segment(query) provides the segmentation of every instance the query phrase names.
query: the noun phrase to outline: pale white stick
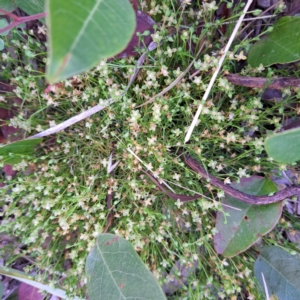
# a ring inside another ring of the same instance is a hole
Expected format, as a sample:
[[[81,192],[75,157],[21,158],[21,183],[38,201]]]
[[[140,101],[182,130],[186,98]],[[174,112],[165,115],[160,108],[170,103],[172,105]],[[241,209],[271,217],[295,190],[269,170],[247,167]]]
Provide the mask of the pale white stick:
[[[207,89],[204,95],[192,122],[191,126],[189,128],[185,138],[184,143],[188,142],[191,136],[198,119],[202,110],[204,104],[208,97],[214,83],[223,63],[227,53],[234,39],[246,13],[250,6],[253,0],[248,0],[248,1],[243,11],[243,13],[240,17],[236,25],[224,50],[219,61],[219,63],[210,81]]]
[[[111,104],[115,101],[111,98],[104,103],[104,105],[99,104],[75,116],[63,122],[44,131],[29,137],[28,139],[31,139],[44,137],[58,132],[82,120],[100,111],[105,108]]]
[[[187,67],[185,71],[180,74],[171,84],[158,94],[153,97],[144,103],[136,107],[138,108],[143,106],[152,102],[158,97],[160,97],[166,93],[181,81],[182,78],[184,77],[194,64],[196,60],[196,59],[202,50],[204,45],[204,40],[202,37],[200,47],[195,57],[188,67]]]
[[[263,16],[259,16],[250,18],[244,18],[242,21],[242,22],[251,21],[262,19],[269,18],[273,18],[277,16],[275,15],[261,15]],[[227,22],[223,22],[222,25],[236,23],[236,21],[225,21]]]
[[[111,98],[107,100],[106,100],[103,106],[99,104],[63,122],[44,131],[29,137],[28,138],[28,139],[39,138],[47,136],[58,132],[84,119],[98,112],[115,102],[116,101]],[[146,51],[139,59],[135,68],[133,75],[131,75],[128,85],[122,95],[123,97],[132,84],[137,76],[139,72],[140,68],[143,64],[145,60],[146,55]],[[151,42],[148,47],[148,51],[151,51],[157,48],[158,44],[154,42]]]

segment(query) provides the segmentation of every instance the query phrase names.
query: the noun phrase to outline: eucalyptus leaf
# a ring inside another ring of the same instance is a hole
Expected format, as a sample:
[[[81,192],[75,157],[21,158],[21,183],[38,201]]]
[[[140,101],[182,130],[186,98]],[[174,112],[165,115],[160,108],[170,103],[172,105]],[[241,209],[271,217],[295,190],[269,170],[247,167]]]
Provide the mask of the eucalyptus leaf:
[[[16,8],[17,6],[15,2],[16,1],[10,0],[0,0],[0,8],[4,10],[9,12],[13,12]],[[0,15],[3,15],[3,13],[0,13]]]
[[[283,249],[275,246],[271,246],[263,249],[260,254],[255,263],[254,268],[254,273],[260,284],[263,291],[267,288],[269,296],[274,295],[279,299],[282,300],[296,300],[300,299],[300,259],[299,254],[295,255],[292,255]]]
[[[25,0],[27,1],[21,0],[16,0],[16,2],[17,6],[27,13],[28,15],[32,15],[42,13],[45,11],[45,0]]]
[[[0,148],[0,154],[1,160],[3,163],[12,165],[21,162],[24,156],[28,156],[33,154],[34,148],[36,145],[42,142],[42,141],[41,137],[37,139],[30,139],[18,141],[10,144],[5,145],[1,147]]]
[[[129,242],[123,238],[112,234],[102,234],[97,237],[96,245],[89,254],[86,260],[86,273],[88,280],[87,286],[89,294],[90,300],[107,299],[120,299],[161,300],[166,298],[161,288],[151,272],[146,267]]]
[[[135,28],[135,14],[129,0],[87,0],[83,1],[71,0],[48,0],[46,3],[48,29],[48,39],[50,47],[50,59],[46,74],[47,78],[50,83],[54,83],[90,69],[95,66],[104,58],[111,57],[120,52],[124,49],[130,40]]]
[[[248,60],[249,64],[253,67],[257,67],[261,64],[264,66],[269,66],[276,63],[280,63],[282,64],[296,61],[300,60],[300,31],[298,30],[300,27],[300,17],[293,17],[289,16],[280,18],[273,26],[273,31],[269,33],[259,41],[252,46],[249,51],[248,56]]]
[[[217,214],[216,224],[217,234],[214,235],[214,245],[217,252],[227,257],[232,257],[247,249],[252,245],[263,235],[269,232],[277,224],[282,212],[282,204],[281,202],[265,205],[251,205],[226,195],[224,200],[222,202],[224,212],[220,211]],[[270,193],[277,191],[276,185],[269,179],[257,176],[252,176],[249,178],[243,178],[239,184],[235,183],[231,185],[236,189],[251,195],[267,195]]]
[[[7,26],[8,24],[8,23],[6,19],[0,19],[0,29],[1,29]],[[0,33],[1,36],[6,36],[9,32],[11,30],[7,30],[7,31]]]
[[[5,45],[4,41],[0,38],[0,51],[2,51],[3,50]]]
[[[0,281],[0,299],[2,299],[4,291],[4,287],[2,281]]]
[[[272,135],[266,138],[265,143],[265,147],[266,151],[270,157],[277,161],[281,163],[292,163],[300,160],[300,128],[296,128]]]
[[[29,15],[33,15],[45,12],[45,0],[25,0],[27,1],[21,0],[16,0],[16,2],[19,8],[20,8]],[[42,23],[46,23],[45,18],[41,18],[39,19]]]

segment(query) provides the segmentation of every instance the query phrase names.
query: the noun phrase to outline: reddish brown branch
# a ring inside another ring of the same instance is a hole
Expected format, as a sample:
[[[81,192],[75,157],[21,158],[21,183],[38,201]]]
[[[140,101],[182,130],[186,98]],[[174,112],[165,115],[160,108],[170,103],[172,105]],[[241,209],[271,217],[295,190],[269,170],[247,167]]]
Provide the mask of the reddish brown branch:
[[[262,88],[266,87],[279,90],[283,89],[287,87],[300,87],[300,79],[289,77],[284,77],[273,79],[269,79],[258,77],[241,76],[236,74],[227,74],[225,76],[228,81],[236,85],[244,86],[254,88]]]
[[[300,190],[300,186],[290,186],[275,193],[271,196],[256,196],[250,195],[235,189],[232,187],[223,183],[222,181],[209,174],[199,163],[199,162],[195,160],[187,154],[182,154],[181,158],[186,165],[191,169],[197,173],[201,175],[204,180],[209,180],[210,184],[224,191],[226,194],[243,202],[254,205],[264,205],[279,202],[291,197],[299,194]],[[183,153],[182,152],[181,148],[179,152]]]
[[[232,187],[225,184],[220,180],[211,175],[195,160],[187,154],[183,154],[183,150],[179,149],[179,153],[183,162],[191,169],[202,176],[202,179],[208,180],[211,185],[224,191],[228,195],[243,202],[253,205],[264,205],[279,202],[284,200],[292,196],[299,194],[300,190],[300,186],[291,186],[279,191],[271,196],[255,196],[247,194],[235,189]],[[188,196],[180,194],[175,194],[169,191],[153,177],[153,176],[146,172],[144,172],[158,188],[162,190],[166,194],[175,200],[179,200],[182,202],[187,202],[192,201],[198,199],[203,196],[199,194],[192,196]]]
[[[43,18],[46,16],[46,13],[41,13],[29,16],[24,17],[20,17],[14,14],[2,9],[0,9],[0,12],[9,17],[13,19],[14,21],[8,25],[3,28],[0,29],[0,33],[2,33],[17,26],[21,24],[29,21],[38,19]]]

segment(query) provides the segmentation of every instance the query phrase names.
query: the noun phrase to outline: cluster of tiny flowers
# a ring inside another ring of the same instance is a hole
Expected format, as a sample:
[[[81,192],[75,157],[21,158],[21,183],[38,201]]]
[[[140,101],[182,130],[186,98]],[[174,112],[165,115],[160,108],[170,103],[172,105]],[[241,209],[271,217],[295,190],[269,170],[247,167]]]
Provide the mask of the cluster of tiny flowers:
[[[15,117],[14,117],[9,120],[9,126],[11,126],[17,128],[23,129],[28,132],[31,132],[31,124],[30,120],[25,120],[19,115]]]
[[[46,154],[33,162],[23,160],[13,168],[31,175],[19,181],[11,178],[11,188],[4,198],[5,202],[1,216],[5,216],[3,223],[8,231],[23,237],[28,246],[27,253],[34,253],[41,269],[51,262],[58,266],[63,259],[72,260],[73,264],[67,272],[67,280],[77,282],[84,269],[86,254],[94,248],[95,238],[105,229],[110,213],[115,219],[109,230],[127,239],[140,254],[157,279],[164,283],[182,278],[183,270],[175,267],[179,264],[190,269],[197,263],[201,272],[218,274],[219,297],[224,299],[241,292],[242,280],[248,277],[251,271],[245,266],[237,271],[231,271],[231,260],[225,259],[221,260],[211,247],[215,236],[218,232],[212,223],[211,213],[222,209],[219,200],[225,196],[223,191],[215,189],[209,182],[205,182],[187,169],[182,161],[170,151],[174,145],[180,146],[203,91],[207,89],[208,77],[204,73],[215,69],[219,62],[219,53],[208,54],[194,63],[194,75],[184,77],[168,92],[140,109],[138,101],[148,101],[184,72],[185,68],[178,60],[185,48],[178,44],[198,41],[193,28],[183,30],[175,44],[175,37],[167,37],[164,26],[179,25],[178,12],[171,11],[168,5],[153,1],[140,1],[141,9],[151,6],[147,13],[157,18],[162,15],[162,26],[152,34],[153,41],[159,43],[166,37],[166,44],[160,44],[155,52],[149,53],[146,67],[141,69],[134,83],[124,96],[125,87],[135,69],[137,58],[122,59],[112,63],[104,60],[88,73],[79,75],[41,90],[38,79],[31,75],[25,77],[22,69],[16,66],[12,72],[15,76],[15,93],[21,97],[28,94],[26,102],[47,107],[47,112],[39,124],[26,122],[22,116],[11,118],[10,125],[30,131],[32,127],[41,132],[44,126],[54,126],[67,116],[72,116],[98,104],[103,105],[110,96],[116,101],[108,108],[58,134],[54,147],[51,141],[42,145]],[[250,172],[262,172],[264,160],[264,139],[254,133],[259,131],[260,113],[264,105],[259,96],[254,93],[246,99],[240,95],[234,95],[234,86],[221,76],[214,87],[222,97],[213,92],[204,106],[194,134],[195,141],[187,146],[196,153],[207,167],[220,176],[225,184],[230,184],[234,175],[237,179],[250,176]],[[203,188],[205,196],[209,190],[212,199],[203,199],[190,203],[171,199],[155,186],[143,172],[143,167],[162,184],[174,184],[173,188],[178,190],[189,187],[198,192]],[[194,10],[190,0],[181,0],[184,17],[197,19],[211,15],[217,8],[215,1],[209,3],[204,1],[200,10]],[[193,280],[192,285],[205,299],[214,296],[211,287],[215,279],[213,275]],[[245,166],[241,153],[246,149],[255,156],[255,165]],[[228,54],[235,63],[246,58],[243,51]],[[264,66],[255,69],[246,67],[244,72],[256,74],[264,71]],[[32,58],[33,50],[29,45],[24,48],[27,57]],[[10,63],[11,54],[2,53],[3,62]],[[280,127],[280,118],[275,117],[269,122]],[[196,246],[200,249],[210,248],[206,253],[200,251],[204,259],[199,260],[199,252]],[[112,196],[112,209],[107,208],[108,196]],[[116,172],[110,172],[111,165],[118,161]],[[286,88],[283,93],[288,96],[294,92]],[[184,298],[186,292],[184,288],[177,293]],[[25,66],[29,74],[33,70],[31,66]],[[86,277],[79,282],[85,287]],[[44,35],[45,28],[41,27],[39,31]],[[129,153],[128,144],[135,154]],[[280,165],[279,169],[285,169],[286,165]],[[54,266],[49,275],[57,270]],[[0,102],[6,101],[1,95]],[[114,162],[109,158],[111,153]],[[17,219],[12,221],[11,215]]]

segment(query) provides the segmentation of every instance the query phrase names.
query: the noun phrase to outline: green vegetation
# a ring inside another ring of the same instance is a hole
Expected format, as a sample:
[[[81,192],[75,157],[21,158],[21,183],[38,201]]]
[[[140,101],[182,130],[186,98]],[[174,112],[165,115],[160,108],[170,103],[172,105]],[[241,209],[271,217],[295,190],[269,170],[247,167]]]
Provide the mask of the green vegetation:
[[[214,20],[215,2],[180,6],[172,0],[140,2],[140,7],[157,22],[152,38],[158,44],[157,48],[147,53],[145,61],[131,87],[127,90],[128,83],[145,48],[138,48],[140,55],[101,61],[92,69],[50,87],[45,79],[45,65],[49,62],[46,51],[47,45],[31,31],[13,29],[9,35],[2,37],[8,50],[2,53],[2,80],[15,87],[13,92],[0,97],[0,108],[11,109],[16,94],[22,101],[15,116],[6,122],[21,132],[22,138],[30,137],[111,98],[115,101],[103,110],[45,139],[37,146],[34,156],[19,157],[13,167],[18,172],[16,176],[3,176],[4,187],[0,189],[1,231],[17,238],[21,245],[15,248],[10,244],[1,249],[1,255],[10,268],[20,258],[29,258],[33,263],[24,270],[29,273],[34,270],[35,280],[65,289],[70,296],[87,297],[86,258],[95,245],[96,237],[103,232],[115,234],[129,241],[170,299],[263,299],[264,296],[254,275],[253,266],[263,246],[278,245],[294,254],[300,251],[281,234],[285,230],[296,230],[300,228],[299,218],[284,211],[278,224],[282,207],[276,210],[274,224],[262,233],[270,232],[245,252],[229,257],[221,256],[214,247],[214,239],[218,232],[215,226],[217,215],[225,224],[230,216],[220,201],[224,198],[224,192],[205,182],[180,159],[177,149],[181,148],[199,161],[209,173],[228,184],[253,175],[282,177],[281,172],[290,169],[295,170],[296,164],[285,165],[274,160],[265,152],[264,143],[266,138],[283,127],[283,120],[296,118],[299,113],[298,105],[300,94],[297,89],[284,88],[281,101],[264,101],[260,98],[264,90],[233,85],[224,77],[228,72],[271,79],[277,76],[285,76],[286,71],[260,65],[255,68],[243,63],[253,40],[237,38],[223,65],[222,70],[203,108],[200,119],[189,142],[184,144],[184,138],[205,92],[222,50],[228,41],[228,35],[223,35],[219,28],[238,17],[242,5],[233,8],[230,19]],[[202,198],[186,203],[175,201],[160,190],[142,170],[147,170],[171,187],[174,193],[189,195],[202,194]],[[146,105],[142,105],[167,87],[185,71],[194,58],[194,63],[187,75],[165,94]],[[292,77],[299,77],[299,69],[295,68]],[[198,50],[203,46],[200,56],[195,57]],[[112,171],[110,166],[119,161]],[[111,207],[107,204],[112,195]]]

